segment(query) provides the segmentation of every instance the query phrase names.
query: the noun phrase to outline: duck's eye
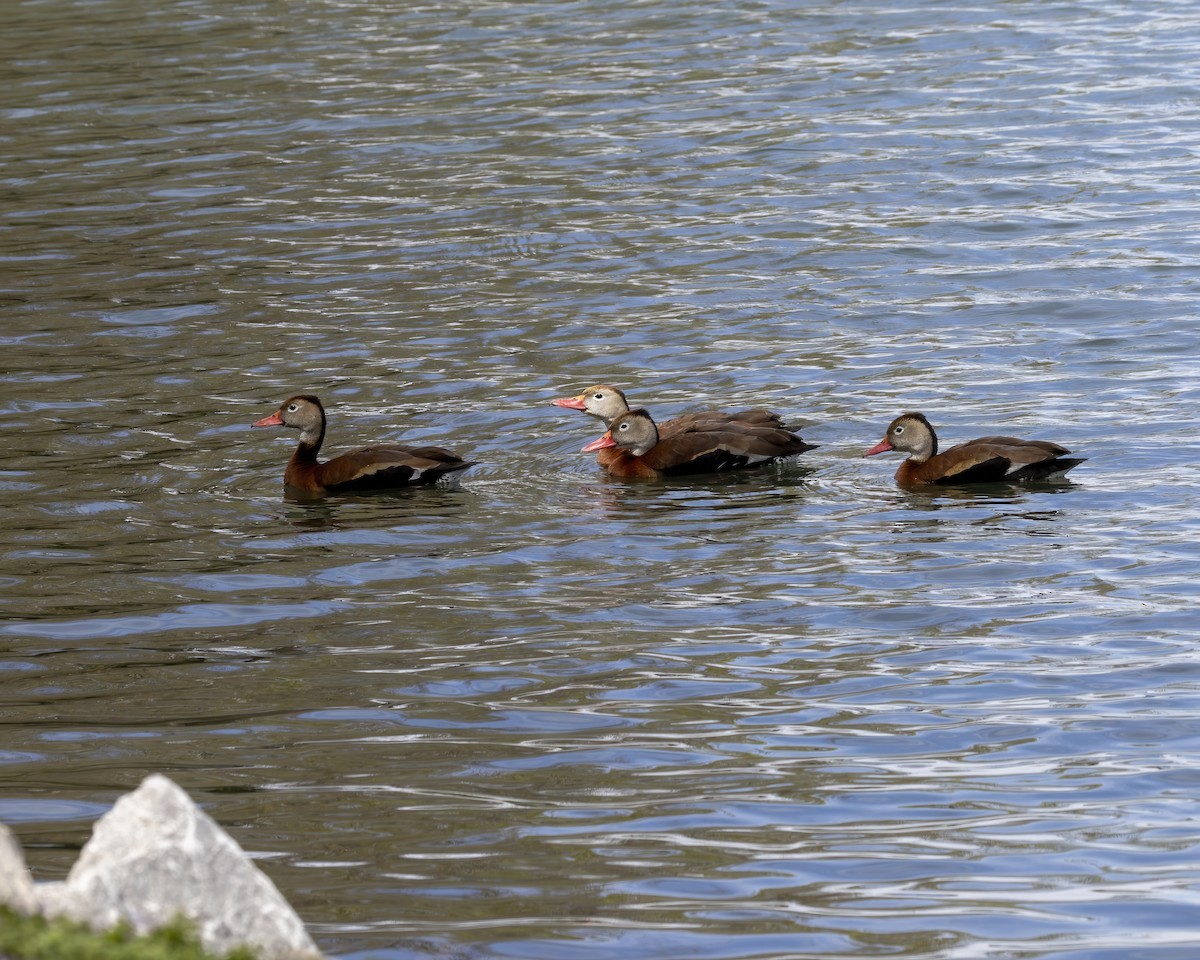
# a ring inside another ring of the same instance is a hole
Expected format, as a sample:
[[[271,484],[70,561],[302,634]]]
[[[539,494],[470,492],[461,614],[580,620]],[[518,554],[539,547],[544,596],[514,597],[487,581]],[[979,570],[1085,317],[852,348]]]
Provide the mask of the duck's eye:
[[[605,394],[602,392],[598,392],[593,395],[593,399],[600,400],[605,399]]]
[[[626,422],[619,425],[620,430],[624,431],[628,430],[630,426],[628,422]]]
[[[288,405],[287,410],[289,412],[296,412],[299,408],[299,404],[293,403]]]
[[[898,425],[893,428],[893,434],[897,435],[901,435],[904,431],[904,427],[902,425]]]

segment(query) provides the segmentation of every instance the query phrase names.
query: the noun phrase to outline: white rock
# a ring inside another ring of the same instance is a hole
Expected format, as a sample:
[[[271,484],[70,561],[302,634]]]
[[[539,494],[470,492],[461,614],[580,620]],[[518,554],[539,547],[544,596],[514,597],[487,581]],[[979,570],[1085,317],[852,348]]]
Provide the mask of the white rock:
[[[22,850],[13,833],[7,826],[0,824],[0,904],[6,905],[18,913],[29,914],[37,912],[38,902],[32,878],[26,866]]]
[[[66,885],[66,881],[50,881],[35,883],[35,893],[37,900],[37,912],[49,917],[68,915]]]
[[[47,914],[66,914],[99,929],[107,929],[124,920],[139,934],[164,926],[182,914],[193,923],[206,950],[223,954],[239,946],[248,946],[266,960],[322,956],[297,915],[270,880],[249,859],[238,845],[171,780],[157,773],[146,778],[137,790],[119,799],[112,810],[99,819],[62,889],[43,899]]]

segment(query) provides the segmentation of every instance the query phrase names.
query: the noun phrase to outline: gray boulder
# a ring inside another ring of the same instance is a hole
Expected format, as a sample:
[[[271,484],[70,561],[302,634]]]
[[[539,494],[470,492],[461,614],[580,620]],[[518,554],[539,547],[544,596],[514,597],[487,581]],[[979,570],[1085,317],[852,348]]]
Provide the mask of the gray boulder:
[[[192,921],[206,950],[223,954],[239,946],[248,946],[265,960],[295,960],[322,956],[296,914],[271,881],[249,859],[238,845],[172,781],[157,773],[146,778],[137,790],[123,797],[94,825],[93,832],[64,883],[43,885],[42,910],[48,915],[67,915],[102,931],[124,920],[139,935],[164,926],[181,915]]]
[[[7,826],[0,824],[0,903],[9,907],[18,913],[31,914],[37,912],[38,902],[32,878],[26,866],[22,850],[13,833]]]

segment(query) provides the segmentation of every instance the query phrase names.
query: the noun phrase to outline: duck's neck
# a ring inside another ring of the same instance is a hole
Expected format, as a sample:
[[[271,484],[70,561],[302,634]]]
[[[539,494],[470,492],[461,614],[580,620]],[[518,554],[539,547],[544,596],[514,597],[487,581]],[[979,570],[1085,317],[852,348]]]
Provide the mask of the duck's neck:
[[[910,454],[909,459],[914,462],[919,463],[925,463],[933,457],[937,455],[938,449],[938,439],[932,427],[926,427],[927,437],[927,441],[921,445],[919,449],[915,450]]]
[[[316,463],[318,459],[318,454],[323,442],[326,425],[325,417],[322,416],[319,428],[315,431],[306,430],[301,432],[299,443],[291,459],[295,463]]]
[[[627,452],[634,456],[643,456],[659,444],[660,438],[655,424],[651,421],[650,423],[651,433],[646,442],[633,447],[627,448]]]

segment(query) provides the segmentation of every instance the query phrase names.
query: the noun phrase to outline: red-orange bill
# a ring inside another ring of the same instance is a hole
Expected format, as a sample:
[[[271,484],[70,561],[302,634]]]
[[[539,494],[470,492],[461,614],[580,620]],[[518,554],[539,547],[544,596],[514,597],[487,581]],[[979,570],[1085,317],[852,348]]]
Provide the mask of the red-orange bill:
[[[580,452],[593,452],[602,449],[616,446],[615,442],[612,438],[610,433],[606,432],[603,436],[583,447]]]

